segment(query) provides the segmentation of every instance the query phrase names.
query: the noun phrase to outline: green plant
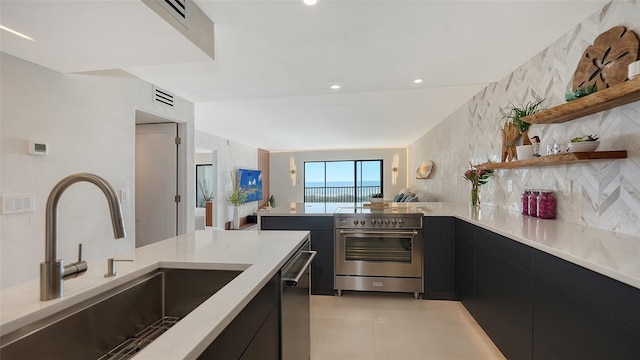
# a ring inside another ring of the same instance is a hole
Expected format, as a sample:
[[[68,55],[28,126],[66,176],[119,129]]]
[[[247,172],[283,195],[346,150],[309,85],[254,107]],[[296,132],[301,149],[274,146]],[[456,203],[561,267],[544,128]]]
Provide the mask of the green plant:
[[[585,135],[583,136],[575,137],[570,140],[570,142],[574,143],[581,142],[598,141],[599,137],[596,135]]]
[[[230,194],[227,200],[230,203],[235,206],[241,205],[245,203],[247,200],[247,195],[245,191],[241,189],[237,190],[233,190]]]
[[[508,122],[512,122],[521,133],[526,132],[529,128],[531,124],[522,120],[523,117],[531,115],[545,109],[543,106],[544,99],[540,99],[535,101],[531,101],[520,107],[515,106],[511,102],[509,107],[505,109],[506,111],[502,118]]]

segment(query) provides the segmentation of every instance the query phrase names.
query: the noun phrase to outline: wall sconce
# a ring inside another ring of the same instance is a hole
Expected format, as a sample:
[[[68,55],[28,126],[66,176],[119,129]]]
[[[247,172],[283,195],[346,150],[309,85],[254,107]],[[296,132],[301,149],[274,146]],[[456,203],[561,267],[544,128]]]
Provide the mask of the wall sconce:
[[[398,174],[399,159],[399,156],[396,154],[395,156],[394,154],[392,165],[392,184],[396,186]]]
[[[290,179],[293,187],[294,186],[295,188],[296,184],[296,168],[295,161],[294,157],[290,157],[290,164],[289,168],[290,174]]]

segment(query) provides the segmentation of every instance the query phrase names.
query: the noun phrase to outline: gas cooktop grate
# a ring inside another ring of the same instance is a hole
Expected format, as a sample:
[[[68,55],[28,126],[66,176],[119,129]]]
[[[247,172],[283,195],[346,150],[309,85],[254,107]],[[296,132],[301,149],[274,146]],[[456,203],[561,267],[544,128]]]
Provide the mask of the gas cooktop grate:
[[[175,317],[166,316],[159,320],[139,332],[133,337],[126,340],[122,343],[107,352],[97,360],[123,360],[130,359],[137,353],[178,322],[181,319]]]

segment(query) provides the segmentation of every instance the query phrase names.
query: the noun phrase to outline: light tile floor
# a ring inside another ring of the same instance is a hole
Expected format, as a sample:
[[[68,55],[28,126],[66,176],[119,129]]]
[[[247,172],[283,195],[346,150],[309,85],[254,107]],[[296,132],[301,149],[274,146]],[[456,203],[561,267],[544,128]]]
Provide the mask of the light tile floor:
[[[311,360],[370,359],[404,360],[409,359],[506,359],[459,301],[414,300],[412,294],[389,293],[345,292],[342,297],[334,296],[311,296]]]

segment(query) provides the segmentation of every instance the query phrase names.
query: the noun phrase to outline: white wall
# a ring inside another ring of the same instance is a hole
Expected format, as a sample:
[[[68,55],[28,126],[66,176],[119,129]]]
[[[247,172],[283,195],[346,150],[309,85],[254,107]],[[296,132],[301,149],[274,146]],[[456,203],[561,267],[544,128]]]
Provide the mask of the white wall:
[[[129,190],[129,202],[122,204],[127,238],[114,240],[111,222],[105,197],[95,186],[87,183],[74,184],[64,192],[59,203],[59,257],[67,263],[77,260],[77,243],[84,243],[83,252],[86,260],[111,257],[134,248],[135,224],[135,189],[134,172],[135,110],[139,109],[162,116],[176,118],[186,122],[185,146],[191,148],[184,167],[193,169],[193,105],[178,98],[177,111],[167,111],[151,103],[151,85],[136,78],[65,74],[61,74],[8,55],[0,53],[0,75],[2,96],[0,109],[1,129],[1,194],[36,193],[35,212],[23,214],[1,215],[0,250],[0,287],[4,288],[39,276],[39,263],[44,260],[45,224],[45,206],[49,192],[58,181],[71,174],[79,172],[90,172],[104,177],[116,190]],[[49,143],[50,155],[42,157],[27,155],[27,143],[30,139]],[[187,192],[185,207],[194,208],[194,185]],[[193,170],[185,174],[189,185],[194,183]],[[193,213],[184,215],[193,230]]]
[[[289,152],[276,152],[270,154],[270,192],[274,197],[277,206],[294,202],[304,202],[304,162],[311,161],[356,160],[383,160],[383,172],[384,194],[385,198],[390,199],[399,192],[399,190],[407,186],[407,176],[415,176],[415,169],[407,168],[407,148],[392,148],[390,149],[371,149]],[[396,184],[392,185],[391,171],[394,155],[398,155],[399,161],[399,173]],[[292,186],[289,175],[290,157],[294,157],[297,170],[296,187]]]
[[[240,168],[247,169],[258,169],[258,161],[257,148],[197,130],[195,132],[195,146],[200,149],[206,149],[211,150],[217,153],[216,171],[217,185],[214,202],[214,215],[216,218],[217,227],[224,228],[224,224],[233,219],[233,206],[228,203],[227,199],[233,188],[230,172],[236,171]],[[257,209],[258,201],[244,204],[240,208],[240,217],[244,217],[255,213]]]

